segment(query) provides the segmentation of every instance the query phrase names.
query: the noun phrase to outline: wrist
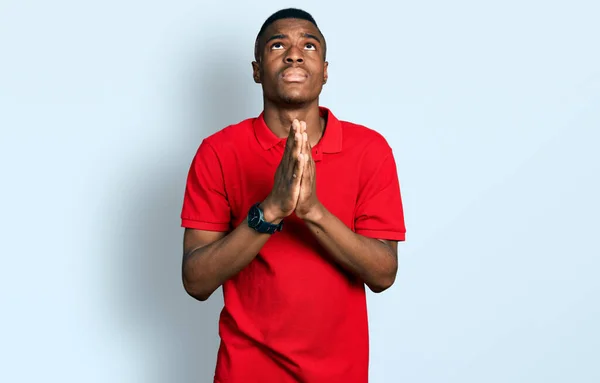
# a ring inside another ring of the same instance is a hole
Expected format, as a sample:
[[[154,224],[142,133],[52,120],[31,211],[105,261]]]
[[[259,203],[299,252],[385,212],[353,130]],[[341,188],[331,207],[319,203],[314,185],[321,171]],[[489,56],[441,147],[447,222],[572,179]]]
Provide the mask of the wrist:
[[[318,202],[309,209],[303,214],[298,217],[308,223],[318,224],[322,220],[326,213],[325,207],[319,202]]]
[[[264,221],[275,224],[279,224],[282,221],[283,217],[280,217],[276,212],[274,205],[267,200],[266,200],[262,202],[261,202],[259,206],[263,213],[263,217]]]

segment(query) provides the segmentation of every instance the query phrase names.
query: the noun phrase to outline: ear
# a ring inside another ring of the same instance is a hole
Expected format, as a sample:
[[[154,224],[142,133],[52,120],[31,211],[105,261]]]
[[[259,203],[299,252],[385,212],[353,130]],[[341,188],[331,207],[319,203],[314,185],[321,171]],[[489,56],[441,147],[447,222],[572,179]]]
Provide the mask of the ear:
[[[328,63],[326,60],[324,63],[324,74],[323,83],[325,84],[327,82],[328,78]]]
[[[258,62],[254,61],[252,62],[253,74],[253,78],[255,82],[255,83],[260,84],[261,82],[260,70],[260,66]]]

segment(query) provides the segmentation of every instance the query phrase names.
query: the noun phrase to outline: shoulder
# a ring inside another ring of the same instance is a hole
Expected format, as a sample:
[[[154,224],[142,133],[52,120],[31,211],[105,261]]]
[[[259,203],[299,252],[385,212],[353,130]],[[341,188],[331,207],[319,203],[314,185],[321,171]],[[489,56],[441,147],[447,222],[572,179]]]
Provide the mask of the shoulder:
[[[192,159],[191,167],[196,167],[200,166],[204,167],[204,171],[215,171],[218,169],[230,168],[235,165],[236,153],[246,145],[253,133],[253,123],[256,118],[248,118],[237,123],[226,126],[202,139],[198,145]]]
[[[211,147],[215,150],[224,149],[228,147],[234,147],[238,146],[245,141],[248,137],[252,135],[253,129],[253,124],[256,119],[255,117],[251,118],[248,118],[234,124],[229,125],[209,135],[203,139],[201,145],[207,145]]]
[[[232,162],[227,159],[235,158],[235,153],[244,147],[247,147],[249,139],[253,136],[253,124],[256,118],[252,117],[224,127],[217,131],[203,138],[197,147],[193,162],[210,160],[217,161],[222,164]]]
[[[375,185],[397,174],[396,162],[393,149],[384,135],[375,129],[362,124],[346,121],[339,121],[342,123],[343,145],[343,151],[353,165],[359,184],[360,191],[371,185]]]
[[[381,155],[392,152],[390,144],[384,135],[380,132],[372,128],[365,125],[343,120],[339,120],[342,126],[343,146],[344,150],[350,150],[360,152],[364,154],[371,153]]]

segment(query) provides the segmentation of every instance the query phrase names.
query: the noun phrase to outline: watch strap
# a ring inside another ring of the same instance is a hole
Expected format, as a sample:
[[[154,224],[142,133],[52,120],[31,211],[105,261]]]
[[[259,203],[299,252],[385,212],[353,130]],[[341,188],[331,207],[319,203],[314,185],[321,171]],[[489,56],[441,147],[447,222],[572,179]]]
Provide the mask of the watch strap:
[[[259,224],[256,229],[258,231],[262,233],[265,233],[272,234],[278,231],[281,231],[283,226],[283,222],[282,220],[279,224],[275,224],[261,220]]]
[[[251,209],[258,210],[259,217],[257,225],[250,225],[253,229],[260,233],[272,234],[278,231],[281,231],[283,227],[283,220],[279,224],[275,224],[265,221],[263,211],[260,207],[260,202],[254,204]]]

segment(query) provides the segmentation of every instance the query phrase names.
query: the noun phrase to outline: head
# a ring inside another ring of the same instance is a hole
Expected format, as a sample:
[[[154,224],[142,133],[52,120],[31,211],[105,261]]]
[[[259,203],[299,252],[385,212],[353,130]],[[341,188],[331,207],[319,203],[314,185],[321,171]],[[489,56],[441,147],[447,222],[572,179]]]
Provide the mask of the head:
[[[295,8],[287,8],[279,11],[270,16],[263,24],[256,39],[255,48],[255,60],[252,64],[254,80],[262,85],[264,97],[271,102],[279,104],[296,105],[308,103],[318,99],[323,85],[327,80],[326,42],[323,36],[312,16],[306,12]]]

